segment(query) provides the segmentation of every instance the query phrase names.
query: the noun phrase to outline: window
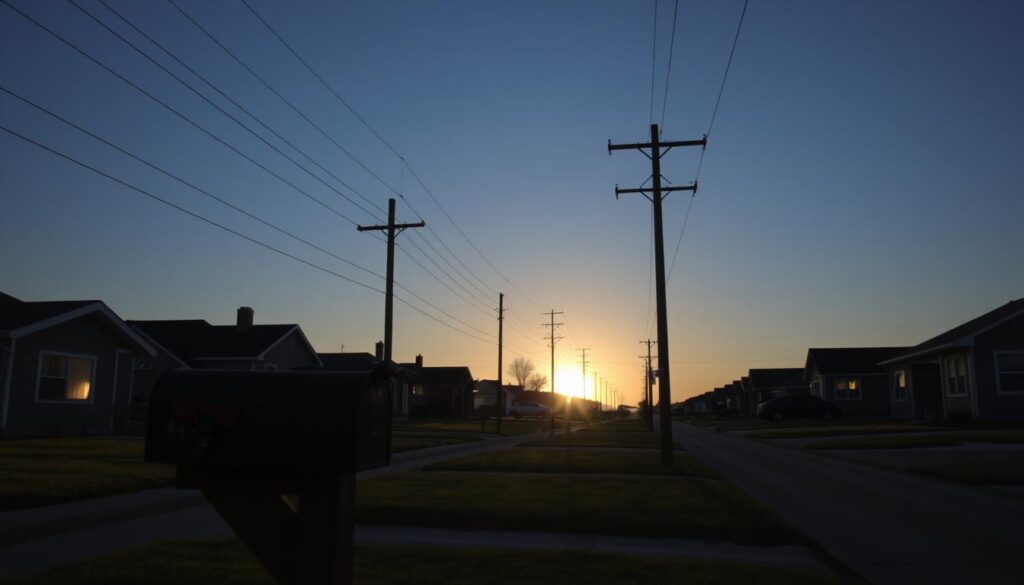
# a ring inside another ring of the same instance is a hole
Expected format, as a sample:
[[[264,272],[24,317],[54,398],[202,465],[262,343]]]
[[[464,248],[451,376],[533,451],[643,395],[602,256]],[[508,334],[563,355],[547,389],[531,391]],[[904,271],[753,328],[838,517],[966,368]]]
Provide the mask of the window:
[[[860,380],[856,378],[838,378],[834,380],[835,400],[860,400],[861,396],[860,391]]]
[[[944,367],[946,382],[946,390],[948,396],[966,396],[968,391],[967,385],[966,364],[965,356],[960,355],[944,359]]]
[[[1024,393],[1024,351],[1019,351],[1015,352],[998,352],[995,354],[997,370],[997,391],[1001,393]]]
[[[48,353],[41,353],[37,397],[37,401],[90,401],[95,362],[95,357]]]
[[[906,372],[902,370],[894,372],[893,389],[894,387],[894,399],[901,402],[906,401],[908,396]]]

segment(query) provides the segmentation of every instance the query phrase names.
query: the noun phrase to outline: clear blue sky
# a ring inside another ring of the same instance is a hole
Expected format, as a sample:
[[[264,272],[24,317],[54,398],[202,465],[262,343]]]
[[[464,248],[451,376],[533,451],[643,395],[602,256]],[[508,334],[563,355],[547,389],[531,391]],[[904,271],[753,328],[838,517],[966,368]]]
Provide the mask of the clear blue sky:
[[[1019,2],[751,0],[669,290],[674,393],[677,400],[731,381],[751,367],[801,366],[807,346],[912,344],[1023,294],[1024,92],[1024,8]],[[513,284],[505,283],[461,236],[390,151],[307,73],[237,0],[176,2],[411,204],[399,203],[400,220],[424,219],[473,274],[509,297],[506,359],[526,354],[547,371],[542,310],[565,310],[558,361],[570,385],[576,347],[590,347],[594,367],[633,402],[641,382],[638,340],[655,334],[650,306],[650,205],[640,198],[614,200],[613,185],[634,186],[650,174],[647,159],[633,151],[608,156],[605,143],[643,140],[650,122],[652,2],[280,2],[250,2],[412,166],[479,249]],[[220,232],[8,135],[0,135],[0,290],[27,299],[101,298],[126,319],[199,318],[230,323],[238,305],[253,305],[257,322],[298,322],[321,351],[368,350],[383,333],[383,297]],[[383,273],[385,246],[217,143],[0,5],[0,84],[337,255]],[[374,203],[384,208],[391,190],[347,157],[210,42],[166,1],[105,1]],[[269,149],[62,0],[11,3],[358,224],[378,222]],[[0,98],[1,123],[227,226],[375,287],[383,283],[201,196],[3,94]],[[707,128],[743,1],[682,0],[663,130],[667,139],[697,139]],[[431,232],[401,235],[402,246],[463,297],[489,295],[469,305],[400,253],[397,281],[464,323],[454,326],[484,338],[496,334],[495,295],[464,282],[420,237],[448,256]],[[398,305],[395,357],[404,361],[422,352],[428,365],[468,364],[478,378],[495,376],[496,349]],[[660,120],[673,2],[661,0],[658,16],[654,117]],[[92,0],[75,0],[198,88],[210,91]],[[699,152],[676,150],[666,158],[663,174],[676,184],[692,181]],[[689,195],[676,193],[666,203],[666,248],[672,256]],[[457,286],[412,247],[414,242],[462,284]],[[444,321],[452,320],[407,294],[403,296]],[[302,160],[341,192],[351,192]]]

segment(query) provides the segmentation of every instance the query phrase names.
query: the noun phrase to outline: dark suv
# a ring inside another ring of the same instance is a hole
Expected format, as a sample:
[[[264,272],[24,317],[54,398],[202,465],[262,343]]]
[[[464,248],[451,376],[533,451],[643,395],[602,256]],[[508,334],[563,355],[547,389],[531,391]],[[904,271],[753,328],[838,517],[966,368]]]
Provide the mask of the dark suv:
[[[828,419],[841,415],[841,410],[836,404],[811,395],[800,395],[796,396],[783,396],[758,404],[757,411],[757,416],[778,421],[788,417],[818,417]]]

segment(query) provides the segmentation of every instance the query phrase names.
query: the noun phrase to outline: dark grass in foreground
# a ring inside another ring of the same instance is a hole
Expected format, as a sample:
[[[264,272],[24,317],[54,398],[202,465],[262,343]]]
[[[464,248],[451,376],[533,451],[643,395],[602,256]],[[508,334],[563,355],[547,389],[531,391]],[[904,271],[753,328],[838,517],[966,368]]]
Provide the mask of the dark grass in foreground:
[[[924,465],[907,467],[911,471],[944,479],[975,485],[1024,485],[1024,457],[967,463],[936,465]]]
[[[747,433],[747,438],[768,439],[778,439],[857,435],[870,435],[892,433],[907,433],[945,431],[951,430],[947,427],[941,427],[907,424],[876,424],[819,426],[774,429]]]
[[[148,464],[143,461],[143,440],[139,438],[108,438],[67,437],[42,439],[9,439],[0,441],[0,509],[18,509],[131,492],[148,488],[167,486],[173,483],[174,466]]]
[[[469,472],[408,472],[361,482],[358,489],[356,523],[440,527],[455,529],[596,533],[623,536],[696,538],[752,544],[804,543],[798,533],[740,489],[727,482],[690,478],[608,477],[484,474]]]
[[[1024,444],[1024,432],[1018,431],[965,431],[963,432],[922,435],[908,434],[900,434],[842,439],[818,442],[809,444],[805,448],[814,449],[888,449],[954,446],[967,442],[1007,444]]]
[[[573,432],[570,436],[566,434],[520,443],[520,447],[595,447],[634,448],[658,449],[660,445],[659,434],[646,432],[608,432],[600,430]],[[677,443],[675,448],[680,448]]]
[[[442,420],[428,419],[423,421],[412,420],[404,421],[393,426],[395,432],[420,431],[448,431],[496,434],[496,420],[490,419],[484,421],[469,419],[448,419]],[[526,434],[542,431],[550,428],[550,423],[548,419],[502,419],[501,430],[502,436],[510,436]]]
[[[638,475],[670,475],[715,478],[720,477],[713,469],[690,455],[676,452],[673,467],[666,467],[660,464],[660,457],[657,451],[636,450],[632,452],[621,451],[583,450],[538,449],[521,448],[504,450],[469,456],[426,466],[423,470],[506,472],[561,473],[604,473]]]
[[[413,547],[357,546],[355,554],[355,582],[364,585],[560,585],[645,585],[651,583],[684,583],[696,585],[724,585],[736,583],[755,583],[765,585],[826,585],[844,582],[828,574],[752,566],[729,561],[678,560],[662,557],[648,557],[554,551],[508,551]],[[9,585],[273,585],[273,581],[247,550],[236,541],[203,540],[165,543],[132,549],[118,554],[69,564],[36,576],[10,580]]]
[[[447,434],[437,433],[435,434],[423,432],[424,433],[394,434],[392,438],[392,452],[396,453],[454,444],[458,444],[482,440],[480,437],[468,434]]]

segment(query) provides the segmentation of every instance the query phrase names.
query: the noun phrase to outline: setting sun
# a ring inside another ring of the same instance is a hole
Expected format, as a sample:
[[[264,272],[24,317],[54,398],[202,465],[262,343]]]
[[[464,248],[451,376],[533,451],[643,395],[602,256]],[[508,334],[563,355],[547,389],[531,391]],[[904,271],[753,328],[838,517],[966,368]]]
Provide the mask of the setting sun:
[[[575,398],[593,398],[590,388],[586,388],[586,397],[584,394],[584,387],[581,369],[577,366],[561,365],[556,369],[555,379],[555,392]]]

